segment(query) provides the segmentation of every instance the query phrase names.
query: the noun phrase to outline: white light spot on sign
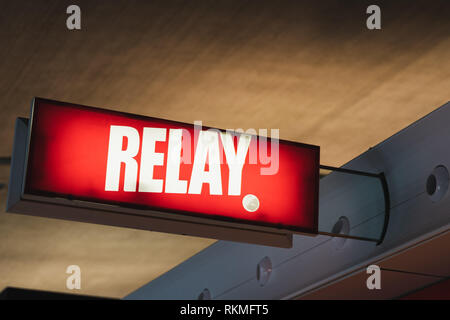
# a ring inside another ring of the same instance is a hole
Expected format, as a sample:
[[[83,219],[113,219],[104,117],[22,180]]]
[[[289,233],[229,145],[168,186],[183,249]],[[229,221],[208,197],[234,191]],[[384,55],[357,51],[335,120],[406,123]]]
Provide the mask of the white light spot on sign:
[[[251,194],[247,194],[243,199],[243,201],[242,201],[244,209],[250,212],[255,212],[257,209],[258,211],[259,205],[260,205],[259,200],[256,196]]]

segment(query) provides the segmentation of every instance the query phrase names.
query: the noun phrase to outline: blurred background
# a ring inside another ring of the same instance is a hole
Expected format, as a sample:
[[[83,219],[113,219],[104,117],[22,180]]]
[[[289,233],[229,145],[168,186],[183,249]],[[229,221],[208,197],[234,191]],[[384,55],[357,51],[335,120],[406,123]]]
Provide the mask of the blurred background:
[[[321,164],[340,166],[450,100],[450,4],[449,0],[417,1],[339,1],[335,0],[305,1],[226,0],[222,1],[140,1],[136,0],[94,1],[65,1],[58,0],[2,1],[0,8],[0,289],[10,286],[66,292],[66,267],[75,264],[81,266],[82,288],[75,293],[112,297],[122,297],[167,271],[210,244],[213,240],[9,214],[4,213],[15,118],[29,116],[31,98],[35,96],[186,122],[202,120],[204,125],[222,128],[280,128],[280,138],[321,145]],[[81,9],[81,30],[70,31],[66,27],[66,7],[76,3]],[[381,7],[381,30],[368,30],[366,9],[371,3]]]

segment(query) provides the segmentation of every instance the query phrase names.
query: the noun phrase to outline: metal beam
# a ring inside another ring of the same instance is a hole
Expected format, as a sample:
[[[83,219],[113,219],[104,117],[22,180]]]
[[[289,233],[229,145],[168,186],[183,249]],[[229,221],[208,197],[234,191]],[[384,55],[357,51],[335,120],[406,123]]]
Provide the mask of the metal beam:
[[[446,232],[450,227],[450,198],[447,192],[443,198],[435,203],[426,190],[427,180],[434,168],[440,165],[450,168],[450,102],[443,106],[346,164],[343,168],[367,172],[384,172],[390,192],[390,219],[385,238],[382,244],[350,239],[333,238],[321,235],[316,237],[294,236],[292,249],[283,249],[222,241],[217,242],[153,281],[130,294],[126,299],[196,299],[205,288],[209,290],[212,299],[287,299],[294,298],[362,270],[366,266],[386,259]],[[348,217],[352,230],[369,230],[383,221],[384,212],[382,194],[373,198],[374,187],[366,181],[333,172],[320,180],[320,215],[326,215],[332,225],[341,216]],[[257,280],[257,264],[265,257],[269,257],[273,268],[268,282],[262,287]],[[364,209],[379,212],[366,221],[357,221]],[[405,262],[401,270],[414,272]]]

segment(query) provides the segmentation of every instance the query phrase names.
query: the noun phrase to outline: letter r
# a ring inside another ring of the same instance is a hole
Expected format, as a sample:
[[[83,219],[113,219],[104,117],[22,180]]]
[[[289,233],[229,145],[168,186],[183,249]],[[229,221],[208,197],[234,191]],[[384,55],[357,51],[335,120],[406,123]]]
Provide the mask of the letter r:
[[[119,191],[120,171],[121,163],[125,163],[124,191],[136,191],[136,186],[138,167],[137,161],[133,158],[138,154],[140,143],[140,139],[138,131],[134,128],[125,126],[116,126],[112,125],[110,128],[110,134],[108,150],[107,165],[105,187],[105,191]],[[123,145],[124,137],[127,137],[127,148],[123,151]]]

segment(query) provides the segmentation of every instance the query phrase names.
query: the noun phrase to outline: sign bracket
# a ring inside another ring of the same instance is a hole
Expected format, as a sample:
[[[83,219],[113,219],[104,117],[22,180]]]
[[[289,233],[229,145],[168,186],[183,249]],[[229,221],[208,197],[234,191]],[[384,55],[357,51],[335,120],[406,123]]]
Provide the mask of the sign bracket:
[[[356,175],[379,179],[383,190],[384,202],[384,221],[382,229],[380,235],[378,239],[374,239],[366,237],[347,235],[340,233],[327,232],[319,230],[318,234],[325,235],[334,237],[338,237],[354,239],[376,242],[376,245],[380,245],[383,241],[385,237],[387,230],[389,222],[390,216],[390,197],[389,190],[386,178],[384,172],[374,173],[368,172],[345,168],[339,167],[341,168],[325,165],[319,165],[320,169],[348,174]]]

